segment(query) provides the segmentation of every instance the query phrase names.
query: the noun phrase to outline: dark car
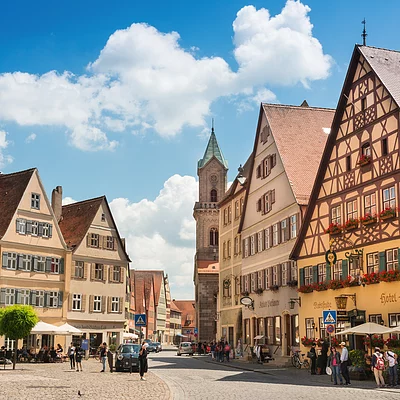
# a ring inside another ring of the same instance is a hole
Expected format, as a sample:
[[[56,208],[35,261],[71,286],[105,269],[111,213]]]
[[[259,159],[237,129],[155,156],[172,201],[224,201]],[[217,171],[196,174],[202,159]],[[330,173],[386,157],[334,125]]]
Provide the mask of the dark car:
[[[153,345],[157,346],[156,347],[156,352],[158,352],[162,351],[162,346],[160,342],[153,342]]]
[[[156,342],[150,342],[147,348],[147,351],[150,352],[156,352],[156,354],[159,350],[158,349],[158,345],[157,347],[158,343]]]
[[[132,371],[139,371],[139,362],[138,358],[140,349],[141,349],[141,345],[137,344],[121,344],[118,348],[116,352],[115,359],[115,368],[118,373],[124,370],[130,370],[130,364],[132,361]]]

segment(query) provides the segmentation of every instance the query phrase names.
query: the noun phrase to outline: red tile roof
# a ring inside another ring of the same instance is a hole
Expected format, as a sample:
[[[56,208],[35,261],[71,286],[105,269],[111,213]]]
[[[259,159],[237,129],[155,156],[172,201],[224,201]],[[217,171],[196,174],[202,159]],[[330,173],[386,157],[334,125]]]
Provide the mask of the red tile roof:
[[[176,306],[181,310],[182,314],[182,329],[184,328],[188,328],[195,327],[195,317],[196,313],[195,306],[195,301],[193,300],[173,300]],[[185,321],[187,321],[189,320],[192,322],[188,325],[185,325]]]
[[[0,174],[0,238],[3,237],[7,230],[16,211],[28,184],[33,174],[36,170],[36,168],[26,170],[9,174]]]
[[[177,306],[174,301],[171,301],[170,306],[171,311],[182,313],[182,312]]]
[[[294,106],[271,104],[263,104],[262,106],[270,126],[276,145],[294,194],[298,204],[303,205],[307,205],[318,169],[331,126],[335,111],[331,109],[318,108],[305,106]]]

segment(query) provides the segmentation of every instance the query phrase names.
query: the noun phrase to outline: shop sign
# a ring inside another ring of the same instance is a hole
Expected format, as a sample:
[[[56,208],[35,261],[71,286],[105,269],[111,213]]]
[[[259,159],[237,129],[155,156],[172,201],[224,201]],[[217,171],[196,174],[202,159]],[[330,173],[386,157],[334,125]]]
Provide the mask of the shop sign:
[[[382,305],[385,305],[389,303],[396,303],[399,301],[400,303],[400,295],[397,295],[396,291],[395,293],[381,293],[380,300]]]
[[[321,301],[323,302],[315,302],[313,303],[314,309],[328,309],[332,308],[332,306],[331,302]]]
[[[279,306],[279,300],[270,300],[266,301],[260,301],[260,308],[273,307]]]

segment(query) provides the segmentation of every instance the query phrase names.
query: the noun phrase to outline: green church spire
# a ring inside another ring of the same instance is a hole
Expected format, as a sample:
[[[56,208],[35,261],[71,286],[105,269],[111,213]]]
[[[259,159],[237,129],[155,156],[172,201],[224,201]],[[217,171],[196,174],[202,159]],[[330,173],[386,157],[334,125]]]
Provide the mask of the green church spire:
[[[216,136],[214,132],[214,127],[212,127],[210,138],[205,152],[203,158],[198,161],[198,169],[199,169],[203,168],[214,156],[227,170],[228,168],[228,163],[226,159],[225,159],[219,146],[217,140]]]

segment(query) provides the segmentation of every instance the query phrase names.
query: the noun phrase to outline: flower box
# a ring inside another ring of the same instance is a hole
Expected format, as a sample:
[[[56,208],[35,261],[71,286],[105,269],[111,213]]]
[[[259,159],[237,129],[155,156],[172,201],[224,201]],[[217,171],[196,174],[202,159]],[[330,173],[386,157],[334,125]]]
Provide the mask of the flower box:
[[[358,224],[351,224],[346,226],[346,231],[350,231],[358,228]]]
[[[359,161],[358,160],[358,165],[362,167],[363,166],[365,166],[371,163],[371,157],[367,155],[361,155]]]
[[[328,227],[328,228],[325,229],[325,233],[332,235],[332,236],[339,235],[342,233],[343,227],[339,224],[335,223],[331,223]]]
[[[300,293],[309,293],[313,292],[314,288],[314,286],[312,285],[304,285],[302,286],[301,286],[296,290]]]
[[[395,217],[396,217],[396,209],[394,208],[388,207],[386,208],[380,212],[379,216],[380,220],[386,220],[391,219]]]
[[[279,286],[277,285],[272,285],[271,287],[270,285],[270,290],[274,292],[278,291],[279,290]]]
[[[377,222],[377,218],[376,214],[372,214],[368,213],[366,215],[360,218],[361,223],[364,225],[369,225],[373,224]]]
[[[264,290],[261,288],[257,288],[255,291],[256,294],[261,295],[262,295],[262,294]]]

